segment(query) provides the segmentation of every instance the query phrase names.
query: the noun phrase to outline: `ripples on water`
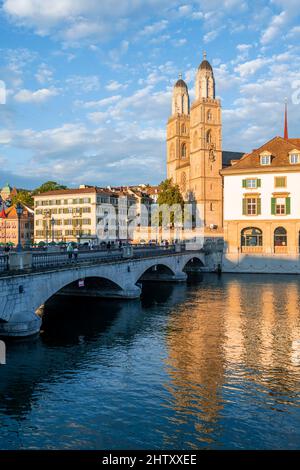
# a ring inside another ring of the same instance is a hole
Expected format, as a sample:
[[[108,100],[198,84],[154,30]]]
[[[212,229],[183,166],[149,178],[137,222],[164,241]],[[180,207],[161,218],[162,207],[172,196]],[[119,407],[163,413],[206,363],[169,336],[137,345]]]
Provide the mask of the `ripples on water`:
[[[0,449],[147,449],[151,448],[202,449],[300,449],[300,342],[300,317],[299,313],[300,285],[298,277],[261,275],[236,277],[232,275],[217,276],[208,274],[185,285],[149,284],[144,287],[142,301],[123,302],[59,298],[46,308],[43,331],[38,339],[8,343],[7,365],[0,368]]]

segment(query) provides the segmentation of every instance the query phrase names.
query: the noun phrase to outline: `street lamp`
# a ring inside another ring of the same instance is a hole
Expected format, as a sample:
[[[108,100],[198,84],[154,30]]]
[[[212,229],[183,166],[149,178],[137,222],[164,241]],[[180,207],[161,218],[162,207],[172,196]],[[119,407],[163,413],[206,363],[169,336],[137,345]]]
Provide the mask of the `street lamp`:
[[[20,220],[23,212],[23,208],[20,202],[18,202],[16,206],[16,211],[18,218],[18,238],[17,251],[20,252],[22,251],[21,236],[21,222]]]
[[[52,243],[54,243],[54,230],[55,220],[53,216],[51,220],[52,232]]]

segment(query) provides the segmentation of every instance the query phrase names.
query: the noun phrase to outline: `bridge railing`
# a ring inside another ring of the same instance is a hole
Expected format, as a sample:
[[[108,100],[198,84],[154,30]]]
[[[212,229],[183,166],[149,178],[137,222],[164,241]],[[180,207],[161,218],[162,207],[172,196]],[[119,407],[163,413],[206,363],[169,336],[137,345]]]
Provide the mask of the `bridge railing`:
[[[54,267],[58,267],[77,264],[93,264],[114,262],[119,260],[132,259],[139,259],[144,258],[165,256],[177,252],[175,245],[169,245],[168,247],[160,246],[143,246],[133,247],[132,251],[128,254],[124,250],[117,249],[102,251],[104,250],[79,251],[76,255],[73,251],[72,255],[67,252],[36,252],[30,253],[22,252],[21,254],[13,253],[14,259],[10,259],[10,255],[0,255],[0,273],[4,273],[9,270],[13,271],[24,270],[37,270]],[[22,255],[26,256],[26,262]],[[20,255],[20,261],[16,258]]]
[[[8,270],[9,268],[9,256],[7,255],[0,255],[0,272],[4,272]]]

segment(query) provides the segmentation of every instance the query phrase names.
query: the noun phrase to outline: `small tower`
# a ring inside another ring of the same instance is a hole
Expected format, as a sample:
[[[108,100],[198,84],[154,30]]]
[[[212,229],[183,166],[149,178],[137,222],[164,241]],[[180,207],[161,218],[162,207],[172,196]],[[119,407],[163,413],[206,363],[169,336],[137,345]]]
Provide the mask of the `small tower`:
[[[195,100],[192,104],[190,114],[190,138],[191,142],[190,159],[190,190],[194,200],[202,206],[205,227],[218,227],[220,230],[222,226],[222,182],[220,171],[222,168],[222,138],[221,105],[220,100],[215,98],[215,82],[213,70],[204,53],[203,60],[198,68],[196,76],[196,96]]]
[[[187,193],[189,184],[189,164],[190,142],[189,136],[190,116],[190,103],[188,89],[187,85],[180,74],[178,79],[173,88],[172,105],[172,114],[167,123],[167,177],[172,178],[173,182],[179,184],[183,195],[185,197]]]
[[[195,94],[196,100],[202,98],[206,98],[215,99],[215,81],[212,67],[206,58],[207,56],[205,51],[203,54],[203,60],[199,66],[196,76],[196,80],[195,87],[196,85]]]

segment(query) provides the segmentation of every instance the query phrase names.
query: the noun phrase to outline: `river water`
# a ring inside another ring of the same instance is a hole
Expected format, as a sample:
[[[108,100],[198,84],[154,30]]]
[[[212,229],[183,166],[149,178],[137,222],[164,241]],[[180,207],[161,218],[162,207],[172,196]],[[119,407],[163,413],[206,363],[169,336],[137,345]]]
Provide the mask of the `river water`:
[[[144,286],[142,300],[121,302],[105,300],[56,298],[45,310],[42,332],[37,339],[7,343],[7,365],[0,368],[0,449],[274,449],[300,449],[300,278],[296,276],[266,275],[222,275],[206,274],[181,285],[150,283]]]

